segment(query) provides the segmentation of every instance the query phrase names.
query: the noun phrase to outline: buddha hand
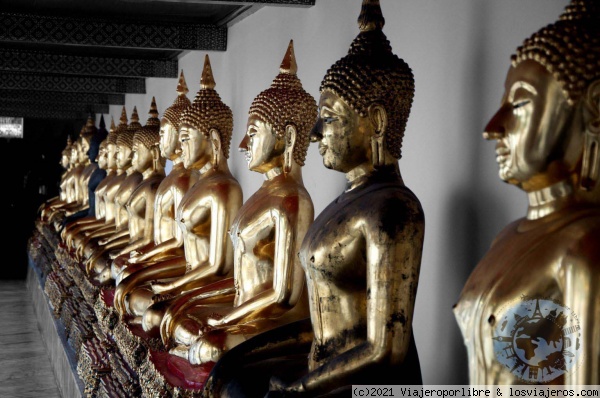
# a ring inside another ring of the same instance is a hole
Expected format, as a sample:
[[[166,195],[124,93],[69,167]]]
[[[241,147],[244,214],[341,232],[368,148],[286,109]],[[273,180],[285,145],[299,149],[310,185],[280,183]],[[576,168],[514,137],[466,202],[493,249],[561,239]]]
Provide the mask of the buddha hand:
[[[210,333],[204,333],[202,337],[199,338],[190,346],[188,354],[188,361],[193,365],[198,365],[210,362],[217,362],[223,353],[222,344],[218,344],[223,341],[222,332],[218,331]]]

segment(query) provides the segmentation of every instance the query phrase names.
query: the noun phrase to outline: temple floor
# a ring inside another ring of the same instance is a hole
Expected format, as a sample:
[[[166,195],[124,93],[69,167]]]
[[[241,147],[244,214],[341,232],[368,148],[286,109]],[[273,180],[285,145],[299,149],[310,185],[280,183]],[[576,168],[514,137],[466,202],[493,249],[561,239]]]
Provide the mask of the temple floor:
[[[33,308],[31,298],[24,281],[0,281],[0,318],[1,322],[0,333],[0,397],[61,397],[47,352],[44,345]]]

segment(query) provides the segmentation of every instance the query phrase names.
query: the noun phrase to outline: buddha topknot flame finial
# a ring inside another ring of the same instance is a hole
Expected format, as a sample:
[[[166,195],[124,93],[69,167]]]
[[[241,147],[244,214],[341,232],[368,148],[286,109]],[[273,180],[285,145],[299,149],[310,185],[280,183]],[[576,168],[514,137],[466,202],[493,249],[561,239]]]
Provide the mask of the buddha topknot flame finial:
[[[376,30],[382,30],[385,23],[385,20],[382,13],[379,0],[364,0],[362,4],[361,12],[358,19],[358,23],[360,31],[364,32]]]
[[[125,106],[123,106],[121,115],[120,120],[120,125],[127,125],[128,121],[126,110]]]
[[[109,132],[110,134],[110,132],[114,132],[116,128],[114,120],[114,117],[111,116],[111,122]]]
[[[293,40],[290,41],[288,48],[280,66],[280,72],[290,74],[296,75],[298,69],[294,51]]]
[[[159,126],[160,124],[159,113],[157,107],[156,101],[154,96],[153,96],[149,112],[148,114],[149,116],[146,123],[146,126]]]
[[[205,55],[205,60],[202,74],[200,84],[201,84],[201,88],[206,89],[214,89],[216,86],[216,82],[215,82],[210,61],[208,54]]]
[[[99,121],[99,126],[101,129],[105,129],[106,128],[105,119],[104,121],[104,117],[105,116],[101,115],[100,122]]]
[[[183,70],[180,73],[180,75],[176,91],[179,95],[183,95],[188,94],[189,90],[186,83]]]

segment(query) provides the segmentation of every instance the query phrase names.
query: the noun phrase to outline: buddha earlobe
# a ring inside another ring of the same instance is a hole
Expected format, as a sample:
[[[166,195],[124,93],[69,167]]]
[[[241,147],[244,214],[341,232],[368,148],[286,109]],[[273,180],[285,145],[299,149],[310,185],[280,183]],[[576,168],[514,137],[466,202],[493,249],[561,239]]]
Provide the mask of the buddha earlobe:
[[[587,91],[584,103],[590,115],[590,120],[585,122],[585,133],[582,159],[582,166],[580,178],[580,188],[586,191],[590,191],[594,189],[600,177],[600,80],[597,80],[590,85]]]
[[[213,152],[212,161],[213,165],[213,170],[217,170],[220,162],[221,156],[221,141],[219,132],[215,129],[210,129],[210,139],[212,147]]]
[[[290,124],[286,126],[285,139],[284,164],[283,170],[285,175],[291,171],[294,154],[294,149],[296,141],[297,132],[295,126]]]
[[[384,139],[387,128],[387,114],[385,109],[381,104],[375,103],[369,106],[368,111],[368,116],[375,129],[375,133],[371,136],[372,163],[375,168],[385,165],[385,148]]]

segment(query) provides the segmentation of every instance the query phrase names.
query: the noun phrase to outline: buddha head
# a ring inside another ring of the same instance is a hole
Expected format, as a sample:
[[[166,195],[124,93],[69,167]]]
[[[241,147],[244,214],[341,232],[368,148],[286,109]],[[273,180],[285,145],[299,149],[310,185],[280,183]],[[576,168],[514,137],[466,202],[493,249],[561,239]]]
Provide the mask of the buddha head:
[[[95,126],[93,117],[90,115],[87,120],[86,123],[82,129],[80,134],[81,150],[81,154],[80,161],[83,162],[95,159],[95,156],[93,159],[88,153],[90,148],[92,137],[97,133],[97,129]]]
[[[538,190],[562,181],[570,179],[584,191],[593,189],[599,173],[600,97],[600,4],[592,0],[573,0],[566,8],[558,21],[543,28],[524,41],[513,56],[506,80],[501,107],[486,126],[484,138],[497,140],[496,149],[500,178],[529,192]]]
[[[61,166],[65,169],[69,168],[70,162],[72,142],[69,134],[67,137],[67,142],[65,147],[61,153],[61,158],[60,162]]]
[[[132,154],[132,165],[137,171],[142,172],[153,167],[154,170],[164,168],[164,159],[160,155],[159,145],[160,137],[160,121],[158,117],[158,112],[154,96],[152,100],[148,118],[145,126],[137,130],[133,137]]]
[[[134,107],[129,125],[125,129],[118,131],[117,144],[117,166],[122,169],[127,170],[131,165],[132,156],[133,138],[135,134],[142,126],[139,122],[139,118],[136,107]]]
[[[116,163],[117,145],[118,129],[114,123],[114,119],[112,119],[110,128],[109,133],[106,140],[107,142],[106,146],[107,150],[107,170],[117,170],[118,168]],[[123,112],[121,117],[122,123],[124,117],[124,125],[126,129],[127,123],[127,119],[124,107]]]
[[[316,119],[317,111],[316,103],[313,97],[304,90],[297,74],[297,66],[294,54],[293,42],[291,40],[280,68],[280,72],[276,77],[269,88],[260,93],[253,101],[250,108],[246,134],[240,144],[240,150],[245,151],[249,169],[255,171],[264,173],[276,167],[282,167],[285,172],[291,171],[292,163],[303,166],[310,140],[309,133]]]
[[[99,155],[100,146],[103,141],[107,138],[108,133],[105,127],[105,123],[102,115],[99,124],[99,128],[94,128],[91,138],[89,142],[88,156],[91,162],[96,163]]]
[[[401,145],[414,94],[414,81],[411,69],[405,62],[393,53],[390,44],[382,30],[385,21],[382,15],[379,0],[364,0],[358,21],[360,32],[351,44],[348,54],[333,65],[327,72],[320,86],[319,117],[311,136],[311,141],[319,141],[319,151],[323,158],[324,165],[328,168],[347,173],[360,165],[371,164],[376,167],[397,162],[401,155]]]
[[[180,140],[184,167],[202,168],[211,162],[213,168],[218,168],[221,161],[228,158],[230,142],[233,128],[233,117],[231,109],[223,103],[215,88],[216,84],[213,75],[208,55],[206,55],[201,80],[201,86],[191,106],[183,112],[180,127]]]
[[[98,149],[98,153],[96,159],[96,164],[97,162],[99,168],[103,170],[107,170],[108,168],[108,153],[107,149],[108,145],[108,138],[105,138],[100,144]]]
[[[177,91],[178,95],[172,105],[164,111],[163,117],[160,123],[160,147],[161,155],[167,159],[174,160],[179,157],[180,148],[179,137],[180,120],[183,112],[191,106],[191,102],[186,95],[189,91],[185,79],[183,71],[181,71],[177,87]]]

